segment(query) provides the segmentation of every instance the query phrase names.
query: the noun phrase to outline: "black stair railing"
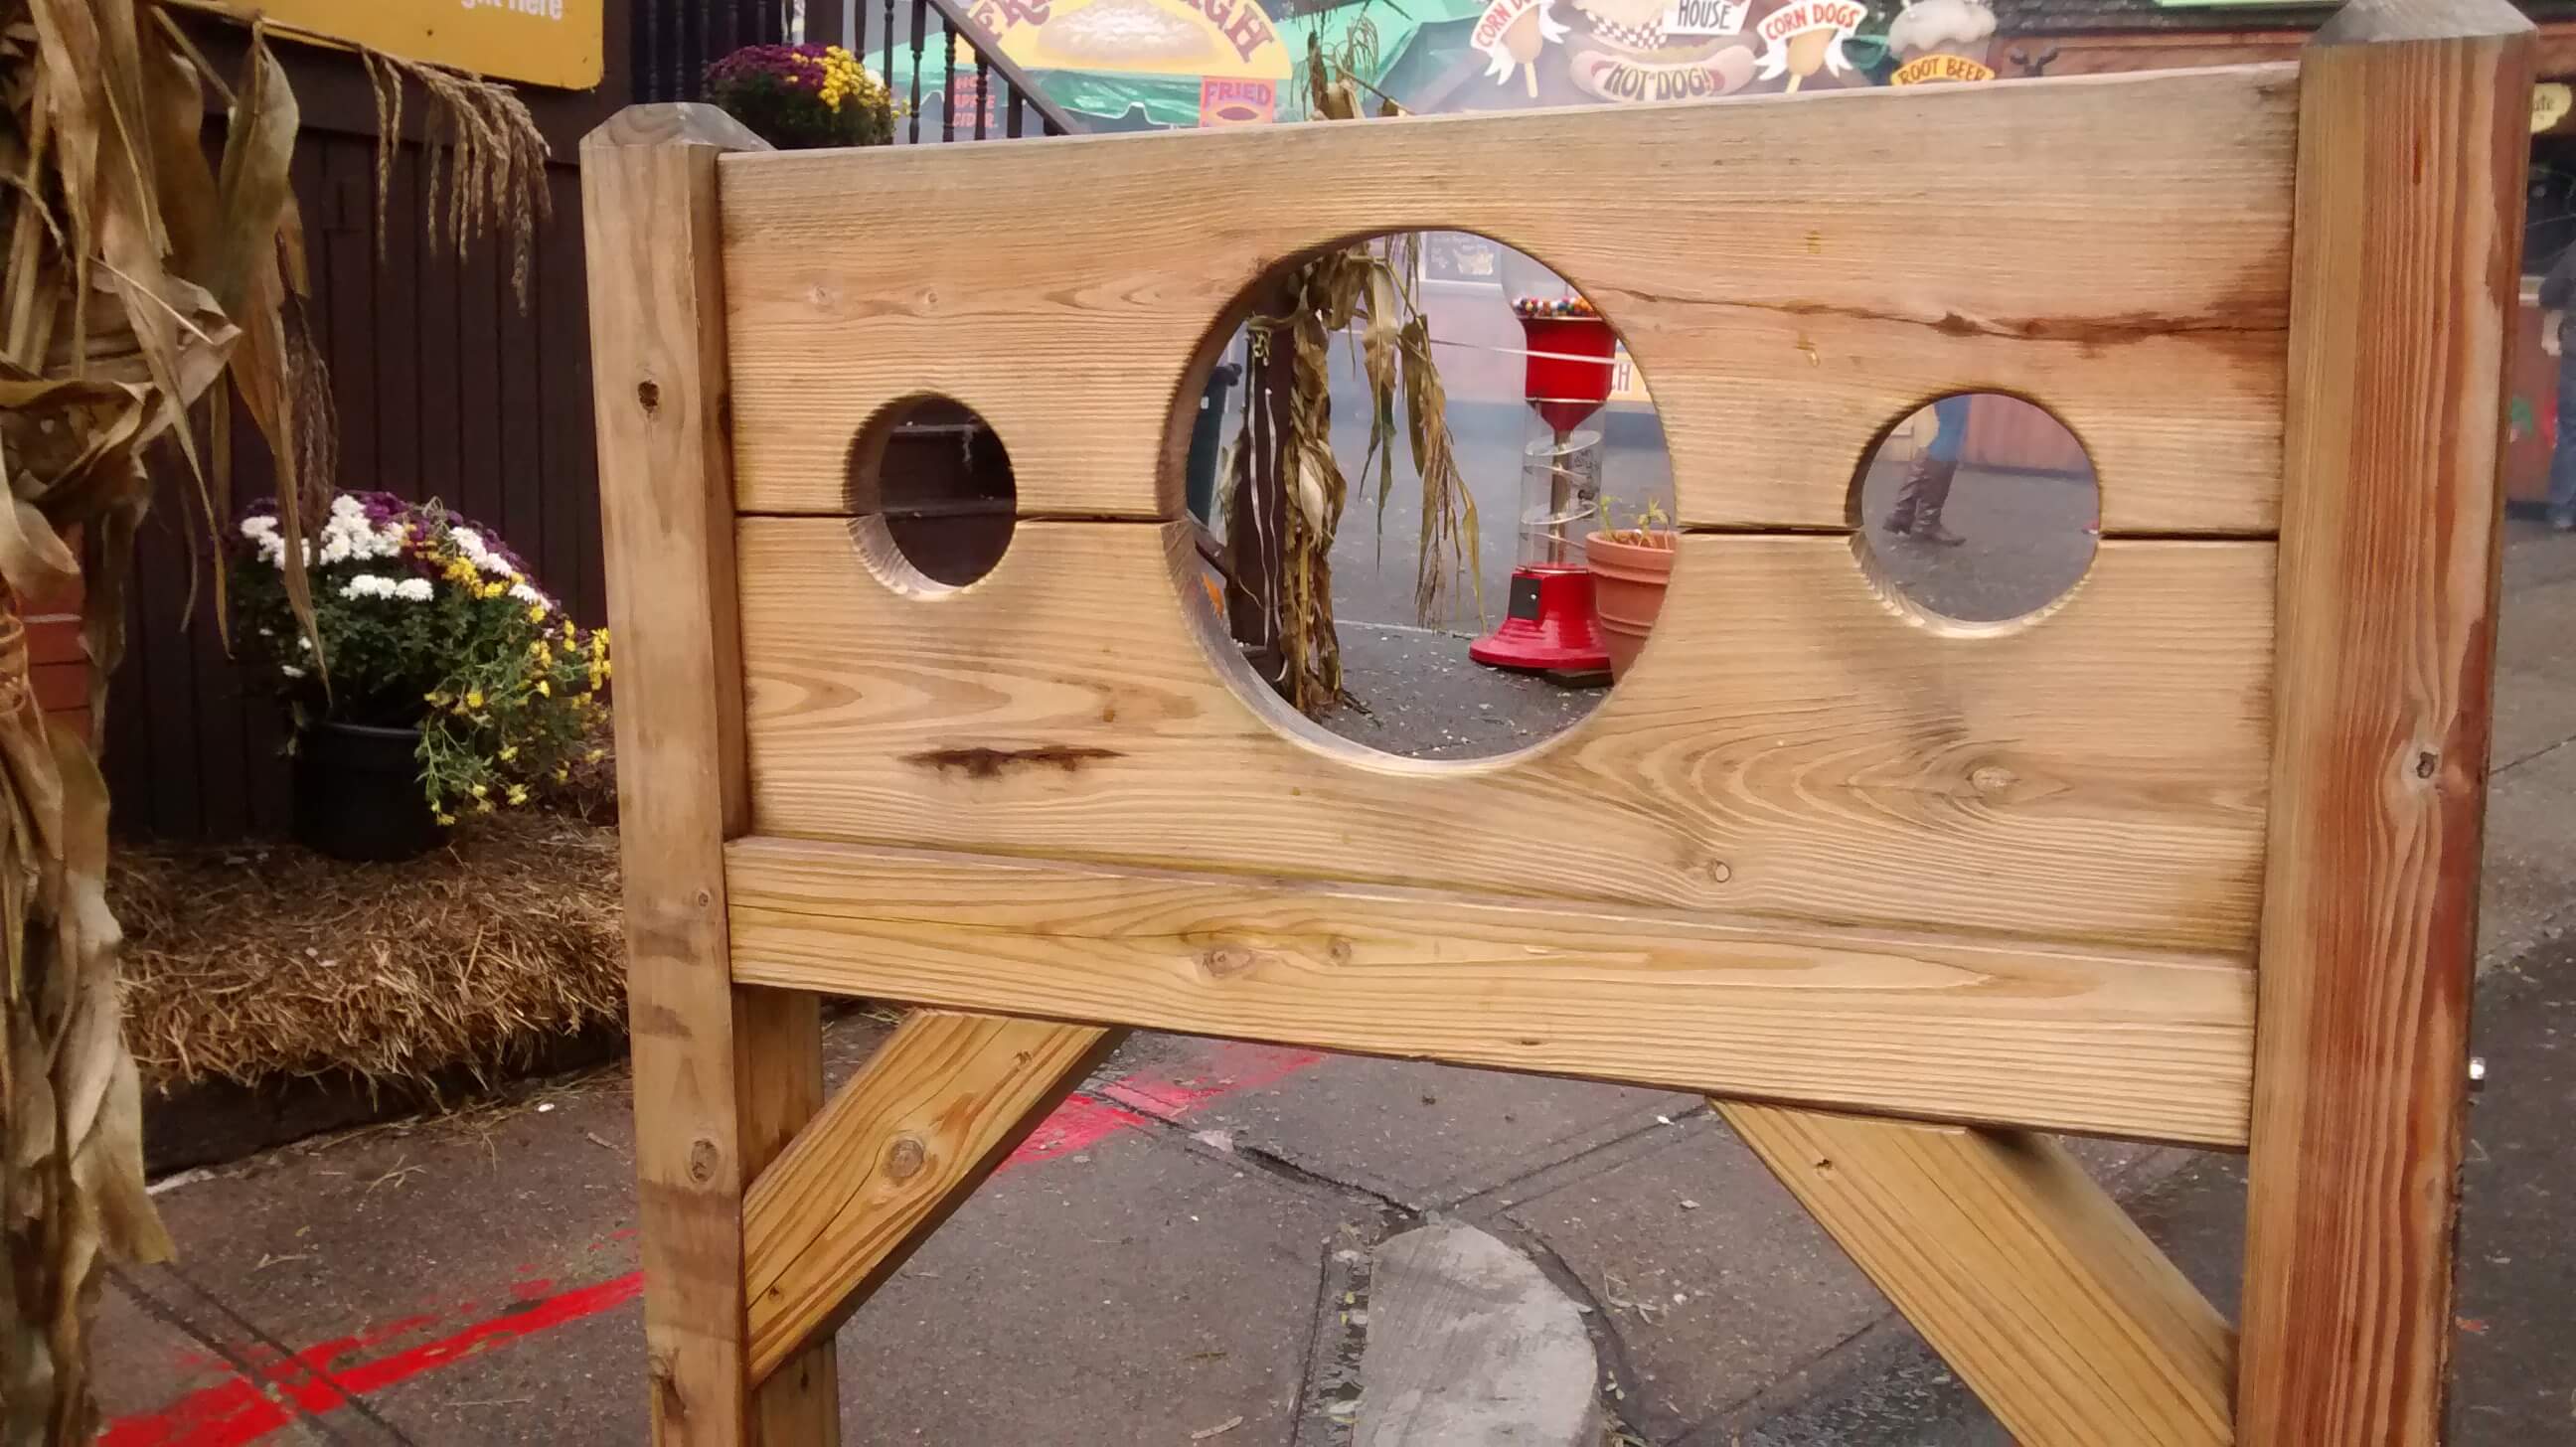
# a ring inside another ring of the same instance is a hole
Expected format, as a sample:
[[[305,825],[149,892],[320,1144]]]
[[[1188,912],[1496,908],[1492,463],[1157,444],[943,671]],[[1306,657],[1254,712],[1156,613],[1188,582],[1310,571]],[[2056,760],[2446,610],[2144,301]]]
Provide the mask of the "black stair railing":
[[[842,45],[862,58],[876,60],[878,72],[893,85],[899,53],[911,62],[909,78],[898,97],[908,112],[896,129],[896,141],[909,144],[1080,133],[1086,127],[1044,94],[1022,67],[1000,52],[994,37],[968,14],[964,0],[902,0],[908,14],[893,0],[807,0],[804,10],[804,39]],[[788,34],[781,0],[636,0],[633,9],[631,78],[638,102],[702,100],[705,67],[740,46],[782,42]],[[961,41],[973,60],[962,67],[956,52]],[[924,85],[936,87],[936,103],[924,105]]]

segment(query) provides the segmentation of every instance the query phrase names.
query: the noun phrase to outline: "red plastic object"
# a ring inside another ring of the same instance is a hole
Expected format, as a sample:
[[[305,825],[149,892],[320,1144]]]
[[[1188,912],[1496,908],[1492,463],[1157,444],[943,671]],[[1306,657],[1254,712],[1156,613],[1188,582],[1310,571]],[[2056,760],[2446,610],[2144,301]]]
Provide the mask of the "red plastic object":
[[[1605,404],[1610,392],[1617,341],[1609,322],[1596,316],[1521,316],[1527,346],[1525,395],[1533,409],[1560,435],[1571,431]]]
[[[1584,566],[1524,565],[1513,572],[1507,616],[1494,631],[1470,644],[1470,659],[1489,666],[1534,671],[1589,671],[1608,668],[1609,657],[1596,626],[1592,576]]]

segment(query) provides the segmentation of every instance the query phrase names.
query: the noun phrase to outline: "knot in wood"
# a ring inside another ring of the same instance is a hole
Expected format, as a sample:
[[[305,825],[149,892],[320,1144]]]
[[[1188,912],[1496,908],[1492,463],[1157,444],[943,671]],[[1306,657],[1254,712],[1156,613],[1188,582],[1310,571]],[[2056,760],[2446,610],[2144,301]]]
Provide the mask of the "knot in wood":
[[[702,1137],[692,1142],[687,1159],[687,1174],[693,1183],[703,1185],[709,1183],[714,1178],[720,1158],[720,1149],[714,1141]]]
[[[1990,764],[1977,767],[1970,773],[1971,786],[1981,793],[1989,795],[1998,795],[2007,792],[2018,782],[2017,776],[2008,768]]]
[[[896,1137],[888,1148],[884,1168],[887,1179],[898,1182],[907,1180],[920,1172],[926,1162],[926,1150],[919,1137],[909,1134]]]
[[[1732,877],[1732,867],[1724,860],[1712,857],[1701,862],[1696,869],[1697,874],[1708,883],[1720,885],[1728,883]]]
[[[639,405],[648,419],[657,415],[660,403],[660,394],[658,384],[648,379],[638,383],[636,394]]]
[[[1225,979],[1248,972],[1259,962],[1260,954],[1249,947],[1237,944],[1225,944],[1212,947],[1202,953],[1198,962],[1202,972],[1212,979]]]

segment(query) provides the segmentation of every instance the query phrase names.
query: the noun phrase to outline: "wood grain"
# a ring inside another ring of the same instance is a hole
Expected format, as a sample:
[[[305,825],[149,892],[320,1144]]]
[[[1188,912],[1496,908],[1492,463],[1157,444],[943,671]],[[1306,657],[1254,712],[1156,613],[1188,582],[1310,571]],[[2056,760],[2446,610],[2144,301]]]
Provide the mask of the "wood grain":
[[[1248,288],[1280,258],[1355,235],[1408,227],[1473,229],[1517,246],[1564,272],[1621,327],[1660,407],[1684,522],[1720,526],[1840,526],[1850,480],[1878,434],[1941,390],[2024,392],[2054,409],[2092,449],[2109,533],[2266,535],[2277,520],[2294,90],[2281,68],[1389,121],[975,147],[963,154],[900,147],[726,159],[722,173],[742,506],[749,512],[839,512],[850,441],[882,404],[925,388],[968,402],[994,426],[1015,462],[1023,516],[1177,518],[1181,484],[1173,399],[1197,394],[1191,367]]]
[[[1336,739],[1281,707],[1220,639],[1197,582],[1176,582],[1189,534],[1175,525],[1022,523],[997,568],[974,586],[936,598],[901,597],[865,571],[837,519],[742,519],[739,528],[754,816],[758,833],[1384,883],[1498,896],[1529,894],[1854,923],[2251,955],[2268,762],[2271,544],[2108,543],[2080,590],[2048,618],[2001,637],[1942,637],[1881,600],[1842,538],[1687,536],[1656,636],[1630,675],[1587,720],[1531,753],[1472,764],[1403,761]]]
[[[2235,961],[1746,924],[1673,911],[1629,912],[898,850],[753,837],[728,848],[736,978],[840,993],[1851,1107],[1892,1114],[2009,1123],[2221,1146],[2242,1145],[2251,1054],[2252,971]]]
[[[712,107],[630,108],[594,132],[581,147],[609,613],[623,664],[616,715],[641,1236],[655,1441],[667,1447],[732,1447],[747,1440],[826,1445],[837,1440],[837,1398],[829,1355],[801,1364],[753,1402],[746,1399],[739,1203],[743,1185],[822,1101],[816,1000],[733,986],[727,970],[721,847],[747,816],[733,564],[715,174],[718,149],[761,144]]]
[[[757,1381],[813,1345],[829,1351],[829,1334],[966,1196],[1124,1034],[1098,1027],[916,1009],[751,1189],[743,1208],[750,1372]]]
[[[1717,1110],[1993,1411],[2015,1441],[2037,1447],[2217,1447],[2240,1440],[2230,1426],[2234,1337],[2224,1320],[2061,1145],[2035,1134],[1936,1127],[1719,1100]],[[2247,1442],[2341,1441],[2305,1435]]]
[[[2346,6],[2303,58],[2282,563],[2275,798],[2266,880],[2239,1428],[2245,1440],[2427,1445],[2441,1440],[2491,679],[2504,363],[2522,230],[2531,26],[2501,0],[2383,0]]]

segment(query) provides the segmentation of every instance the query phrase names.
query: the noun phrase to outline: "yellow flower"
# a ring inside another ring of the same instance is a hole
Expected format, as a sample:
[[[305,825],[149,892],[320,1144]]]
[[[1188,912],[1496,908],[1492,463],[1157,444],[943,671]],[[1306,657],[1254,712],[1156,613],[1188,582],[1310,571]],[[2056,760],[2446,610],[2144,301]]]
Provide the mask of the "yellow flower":
[[[456,815],[442,811],[435,814],[435,821],[442,826],[452,826],[457,822]]]
[[[557,783],[568,782],[569,774],[568,767],[559,766],[554,772],[553,777]]]
[[[524,805],[528,799],[528,792],[524,785],[513,784],[508,788],[507,802],[513,806]]]
[[[451,701],[451,696],[443,692],[434,691],[424,695],[424,701],[434,706],[443,707]]]
[[[499,750],[498,755],[499,760],[505,762],[513,760],[519,751],[515,745],[507,745]]]
[[[605,756],[605,749],[595,747],[588,750],[584,756],[584,762],[597,762]]]
[[[551,696],[551,684],[545,680],[540,679],[535,685],[535,692],[542,696]]]
[[[484,694],[478,689],[468,691],[463,701],[468,709],[479,710],[484,706]]]
[[[487,796],[487,786],[479,783],[472,786],[469,792],[474,798],[481,799]]]
[[[475,812],[487,814],[495,812],[495,806],[489,799],[478,802]]]
[[[528,610],[527,616],[530,622],[542,622],[547,614],[547,608],[542,604],[531,604]]]
[[[598,666],[599,675],[603,678],[613,677],[613,663],[603,659]]]

